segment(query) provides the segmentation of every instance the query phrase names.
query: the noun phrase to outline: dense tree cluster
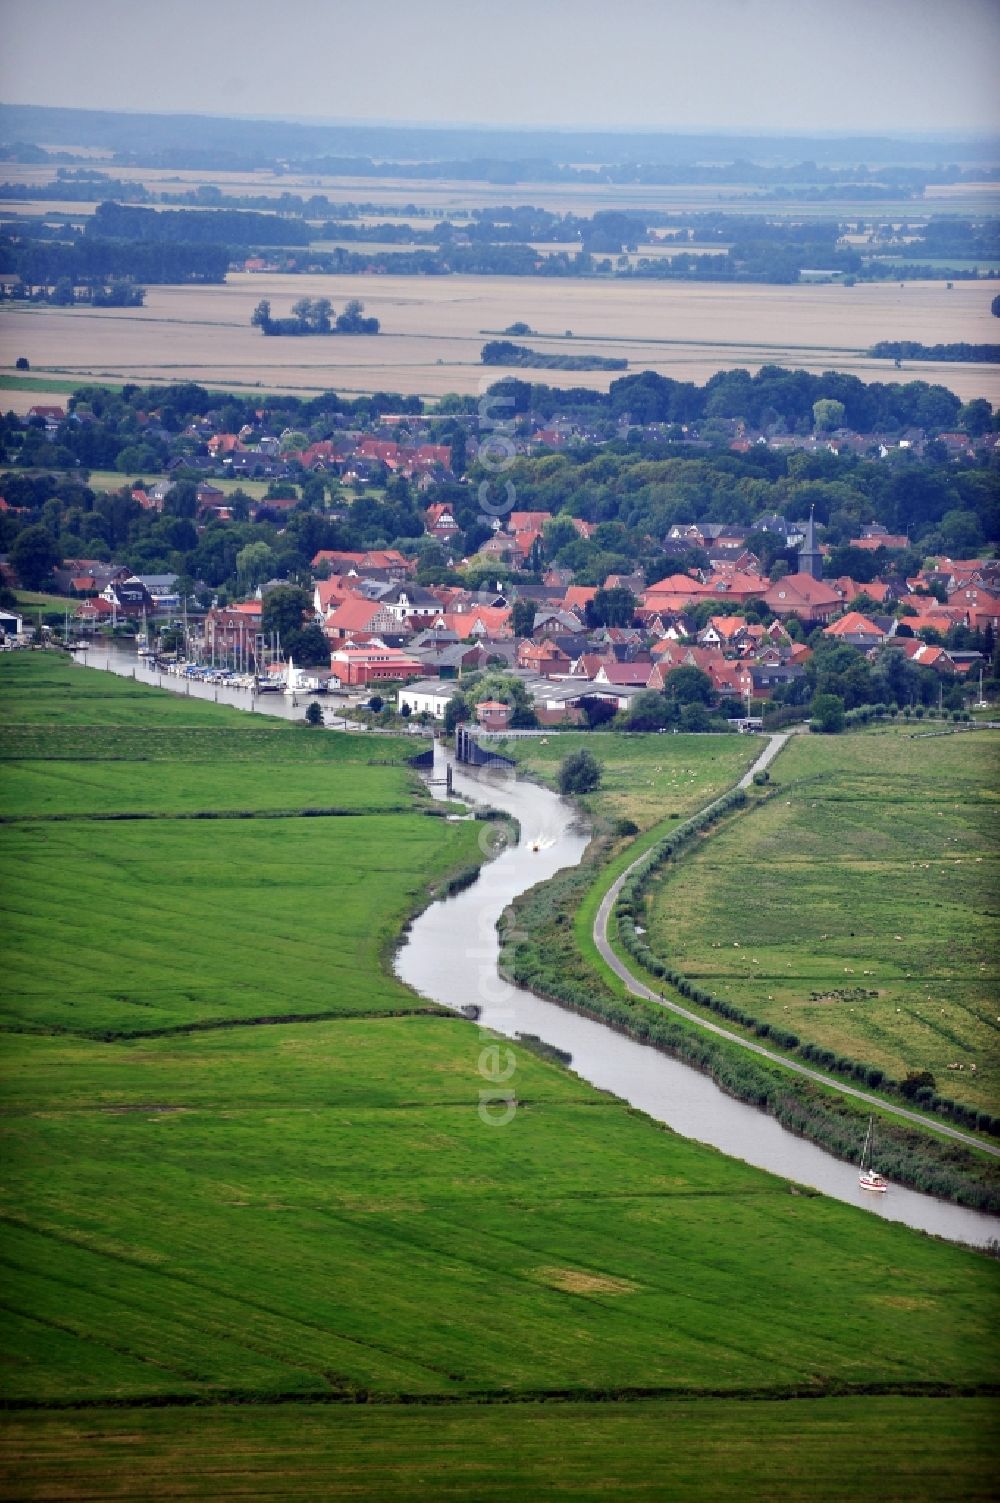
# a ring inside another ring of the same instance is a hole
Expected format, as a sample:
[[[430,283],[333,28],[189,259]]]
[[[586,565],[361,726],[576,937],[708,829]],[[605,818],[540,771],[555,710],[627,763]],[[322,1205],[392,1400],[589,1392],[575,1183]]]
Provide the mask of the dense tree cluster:
[[[927,345],[914,341],[881,341],[872,346],[867,353],[876,358],[906,359],[920,361],[942,361],[1000,363],[1000,344],[972,344],[967,342]]]
[[[381,330],[378,318],[364,316],[364,304],[357,300],[349,300],[342,314],[336,315],[328,298],[302,298],[292,305],[290,318],[273,318],[269,300],[262,300],[253,311],[250,322],[268,336],[292,335],[377,334]]]
[[[116,281],[128,281],[146,285],[195,282],[223,283],[230,258],[224,245],[181,242],[136,242],[104,240],[80,237],[67,244],[0,236],[0,271],[20,275],[22,295],[30,296],[34,290],[51,288],[64,279],[74,284],[106,284]]]
[[[122,240],[239,246],[264,245],[303,246],[315,235],[303,219],[234,209],[216,209],[193,213],[183,210],[160,210],[106,201],[98,204],[93,214],[86,222],[84,233],[89,239]]]
[[[481,350],[482,364],[557,370],[626,370],[628,365],[627,359],[587,354],[542,353],[508,340],[494,340],[486,343]]]

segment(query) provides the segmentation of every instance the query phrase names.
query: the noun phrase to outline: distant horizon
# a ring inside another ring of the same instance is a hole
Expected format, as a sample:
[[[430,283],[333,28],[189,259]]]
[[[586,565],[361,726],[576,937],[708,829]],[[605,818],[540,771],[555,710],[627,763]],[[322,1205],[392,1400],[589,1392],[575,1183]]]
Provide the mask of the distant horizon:
[[[533,121],[510,123],[472,119],[411,118],[384,116],[346,116],[312,115],[282,111],[277,112],[216,110],[205,108],[50,104],[7,97],[0,99],[0,108],[70,110],[99,115],[126,115],[171,118],[201,116],[210,119],[337,128],[373,128],[434,131],[467,130],[490,134],[627,135],[646,135],[652,137],[721,137],[738,141],[747,137],[781,140],[814,138],[851,140],[875,137],[903,141],[963,140],[993,138],[1000,142],[1000,118],[988,124],[933,128],[923,125],[884,127],[784,127],[760,125],[678,125],[638,123],[560,122]]]
[[[400,124],[511,129],[823,134],[979,134],[1000,127],[1000,6],[993,0],[841,0],[836,8],[823,0],[642,0],[506,0],[501,11],[485,0],[284,0],[279,14],[260,0],[175,0],[162,9],[110,0],[32,0],[31,6],[7,6],[0,92],[15,104],[146,113],[218,113],[223,118]]]

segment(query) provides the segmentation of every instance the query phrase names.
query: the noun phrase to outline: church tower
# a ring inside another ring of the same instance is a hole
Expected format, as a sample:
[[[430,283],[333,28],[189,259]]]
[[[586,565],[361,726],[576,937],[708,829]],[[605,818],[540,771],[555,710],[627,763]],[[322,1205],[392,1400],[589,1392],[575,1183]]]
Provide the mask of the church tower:
[[[798,573],[806,574],[817,580],[821,580],[823,571],[822,557],[816,541],[813,509],[806,525],[804,540],[798,551]]]

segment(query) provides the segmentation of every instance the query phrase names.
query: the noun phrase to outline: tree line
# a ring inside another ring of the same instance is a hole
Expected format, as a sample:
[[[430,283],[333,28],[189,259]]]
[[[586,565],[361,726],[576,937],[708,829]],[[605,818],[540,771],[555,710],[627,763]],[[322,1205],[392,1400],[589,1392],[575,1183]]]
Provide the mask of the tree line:
[[[485,343],[481,351],[481,362],[485,365],[496,365],[572,371],[605,370],[625,370],[629,366],[625,358],[605,357],[594,354],[568,354],[542,353],[508,340],[495,340]]]
[[[13,240],[10,236],[0,239],[0,271],[19,274],[21,295],[30,297],[35,290],[53,287],[64,278],[76,285],[105,284],[115,281],[130,281],[145,285],[197,283],[223,284],[230,259],[228,249],[221,245],[184,243],[116,241],[82,238],[68,244]]]
[[[1000,344],[973,344],[965,342],[929,345],[913,341],[881,341],[872,346],[867,352],[869,356],[880,358],[908,359],[918,361],[941,361],[991,363],[1000,363]]]
[[[229,209],[216,209],[194,213],[188,210],[160,210],[110,201],[100,202],[84,228],[85,237],[98,239],[239,246],[268,245],[306,246],[316,233],[304,220],[280,215]]]

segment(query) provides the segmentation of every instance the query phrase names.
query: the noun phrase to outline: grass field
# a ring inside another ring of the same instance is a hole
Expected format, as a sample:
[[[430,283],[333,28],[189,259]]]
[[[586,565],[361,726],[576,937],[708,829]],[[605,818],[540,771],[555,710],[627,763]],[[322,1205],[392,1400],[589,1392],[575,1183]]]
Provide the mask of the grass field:
[[[993,1496],[996,1410],[989,1401],[876,1399],[827,1399],[823,1403],[637,1402],[626,1405],[525,1405],[357,1410],[314,1405],[208,1410],[89,1411],[84,1415],[12,1416],[3,1425],[10,1491],[17,1499],[77,1503],[135,1497],[227,1503],[253,1496],[279,1503],[311,1503],[320,1498],[395,1503],[504,1503],[515,1497],[538,1503],[569,1498],[657,1503],[685,1497],[721,1503],[767,1498],[768,1503],[844,1503],[848,1499],[877,1498],[885,1503],[989,1503]]]
[[[922,1397],[933,1390],[968,1394],[996,1381],[996,1263],[790,1186],[664,1130],[560,1068],[517,1048],[517,1113],[502,1131],[479,1119],[481,1038],[472,1023],[430,1011],[385,971],[385,949],[429,884],[475,857],[477,826],[393,812],[401,770],[368,767],[366,739],[251,726],[248,735],[269,737],[267,765],[253,752],[235,770],[265,800],[262,778],[340,775],[367,812],[338,819],[63,821],[2,824],[5,941],[2,1250],[4,1276],[3,1395],[20,1410],[7,1416],[9,1497],[461,1497],[652,1496],[704,1497],[707,1466],[719,1497],[976,1497],[985,1489],[985,1435],[975,1399]],[[135,712],[123,734],[139,759],[145,734],[165,753],[174,734],[184,752],[147,767],[79,759],[80,791],[69,786],[72,759],[55,761],[54,783],[29,726],[33,754],[4,764],[20,781],[21,813],[45,803],[106,805],[118,771],[125,800],[148,770],[159,814],[175,812],[200,764],[220,799],[220,754],[199,764],[192,738],[235,744],[235,714],[216,707],[189,732],[190,702],[38,655],[0,664],[6,744],[47,687],[50,725],[74,747],[114,748],[120,692]],[[844,1390],[893,1390],[893,1398],[734,1406],[723,1401]],[[913,1441],[873,1460],[864,1441],[892,1431]],[[297,752],[320,742],[338,749],[306,766]],[[595,1401],[535,1406],[537,1397]],[[134,697],[152,709],[146,733]]]
[[[6,769],[0,788],[0,816],[55,816],[118,813],[170,813],[298,810],[313,808],[363,812],[407,811],[413,808],[413,777],[405,768],[370,767],[333,759],[304,758],[301,762],[283,762],[280,780],[267,765],[231,766],[175,761],[153,773],[146,762],[18,761]]]
[[[28,615],[30,625],[32,620],[37,624],[38,612],[55,611],[65,613],[67,609],[72,610],[77,603],[64,597],[40,591],[20,590],[15,590],[16,608]]]
[[[17,392],[30,394],[32,398],[28,405],[35,405],[39,392],[53,392],[71,395],[79,383],[48,377],[15,376],[5,373],[0,379],[0,393]],[[0,403],[4,402],[5,398],[0,398]]]
[[[999,1102],[996,937],[998,874],[997,738],[993,733],[916,739],[901,729],[836,738],[795,737],[774,766],[775,794],[761,807],[734,822],[656,882],[650,920],[651,942],[676,968],[754,1014],[837,1052],[881,1067],[900,1080],[912,1069],[930,1069],[941,1093],[995,1112]]]
[[[580,800],[591,813],[613,819],[630,818],[643,830],[665,819],[687,817],[738,780],[761,749],[750,737],[673,734],[561,733],[550,738],[510,739],[502,748],[529,775],[553,788],[557,786],[559,765],[567,755],[581,749],[590,750],[603,767],[600,790]]]
[[[480,366],[483,333],[523,319],[539,332],[532,342],[545,353],[566,351],[566,330],[610,356],[627,358],[631,370],[651,369],[677,379],[703,382],[717,370],[774,363],[818,372],[837,368],[867,380],[916,379],[948,385],[965,400],[981,395],[1000,402],[1000,377],[995,366],[913,362],[903,375],[862,352],[879,340],[986,343],[990,338],[990,282],[884,284],[782,286],[510,277],[336,276],[232,273],[223,287],[150,287],[143,309],[65,309],[7,304],[0,312],[0,333],[12,355],[27,354],[34,378],[167,382],[189,378],[220,389],[300,392],[389,390],[435,397],[449,391],[476,393],[505,375],[505,368]],[[264,340],[248,321],[256,302],[268,297],[279,314],[301,296],[327,296],[337,308],[356,296],[382,324],[382,334],[365,339]],[[559,384],[607,388],[615,373],[559,373]],[[38,400],[30,391],[10,392],[11,405]]]

